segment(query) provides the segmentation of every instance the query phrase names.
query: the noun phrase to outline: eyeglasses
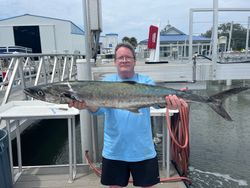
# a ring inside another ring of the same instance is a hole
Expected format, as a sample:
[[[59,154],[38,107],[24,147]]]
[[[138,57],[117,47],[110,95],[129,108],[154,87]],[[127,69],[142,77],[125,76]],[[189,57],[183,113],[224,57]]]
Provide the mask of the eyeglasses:
[[[116,58],[115,60],[120,63],[120,62],[124,62],[125,61],[130,62],[134,61],[134,57],[121,56],[121,57]]]

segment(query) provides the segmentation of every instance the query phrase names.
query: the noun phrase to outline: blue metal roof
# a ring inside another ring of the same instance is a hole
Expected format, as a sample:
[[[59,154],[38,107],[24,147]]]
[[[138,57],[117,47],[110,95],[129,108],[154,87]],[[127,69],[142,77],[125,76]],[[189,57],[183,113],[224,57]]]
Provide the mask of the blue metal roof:
[[[189,40],[189,35],[161,35],[160,37],[160,41],[164,42],[177,41],[183,41],[187,40],[185,41]],[[208,38],[201,36],[194,36],[192,37],[193,41],[210,41],[210,38]]]
[[[176,41],[182,42],[189,41],[189,35],[181,35],[183,34],[179,35],[179,34],[177,35],[160,35],[160,42],[164,43],[165,42],[178,42]],[[194,36],[192,37],[193,41],[205,41],[209,42],[211,39],[206,37],[200,36]],[[139,43],[147,43],[148,41],[148,39],[144,40]]]

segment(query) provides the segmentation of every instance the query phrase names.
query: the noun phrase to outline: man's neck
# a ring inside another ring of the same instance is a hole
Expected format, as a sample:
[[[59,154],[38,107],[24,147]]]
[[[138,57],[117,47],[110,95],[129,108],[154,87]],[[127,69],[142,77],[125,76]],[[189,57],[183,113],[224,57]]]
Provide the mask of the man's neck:
[[[121,77],[120,78],[124,79],[128,79],[133,77],[135,74],[134,70],[133,72],[121,72],[117,74]]]

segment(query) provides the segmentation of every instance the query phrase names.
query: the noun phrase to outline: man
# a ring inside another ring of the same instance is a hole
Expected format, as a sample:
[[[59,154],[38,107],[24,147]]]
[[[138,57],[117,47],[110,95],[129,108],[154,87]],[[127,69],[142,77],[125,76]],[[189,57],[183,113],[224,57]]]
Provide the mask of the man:
[[[93,115],[105,115],[104,128],[104,144],[102,154],[103,158],[102,165],[102,169],[101,184],[110,186],[110,188],[126,187],[131,173],[134,186],[147,187],[152,187],[160,181],[159,174],[158,161],[152,138],[152,134],[149,108],[141,108],[139,114],[120,109],[102,108],[86,106],[85,102],[72,101],[69,105],[71,107],[75,107],[79,109],[89,109]],[[154,84],[153,80],[147,76],[141,74],[135,73],[136,58],[134,49],[129,43],[122,43],[117,45],[115,52],[115,57],[114,64],[117,69],[117,73],[105,78],[104,81],[112,81],[116,82],[131,81],[148,84]],[[177,107],[178,100],[176,96],[170,96],[167,100],[169,107],[173,108]]]

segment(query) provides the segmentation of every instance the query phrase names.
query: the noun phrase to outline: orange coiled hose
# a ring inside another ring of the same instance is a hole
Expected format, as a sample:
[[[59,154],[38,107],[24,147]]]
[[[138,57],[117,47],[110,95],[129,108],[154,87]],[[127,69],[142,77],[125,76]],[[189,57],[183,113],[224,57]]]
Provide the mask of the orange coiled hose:
[[[189,143],[189,107],[187,103],[184,100],[180,99],[180,104],[178,104],[179,113],[174,115],[170,120],[170,118],[168,108],[166,111],[166,119],[171,139],[172,139],[171,148],[172,160],[176,166],[181,176],[187,176],[190,152]]]

